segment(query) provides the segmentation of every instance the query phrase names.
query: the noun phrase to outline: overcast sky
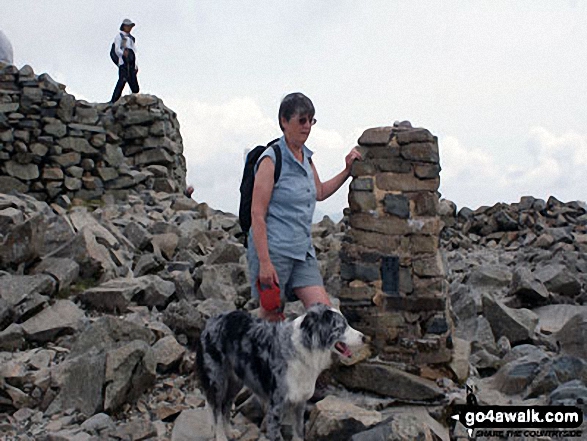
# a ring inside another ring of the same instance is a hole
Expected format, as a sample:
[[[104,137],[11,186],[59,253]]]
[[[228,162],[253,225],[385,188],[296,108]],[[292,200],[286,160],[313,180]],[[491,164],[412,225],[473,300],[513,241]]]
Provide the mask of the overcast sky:
[[[195,199],[216,208],[236,213],[244,150],[280,135],[276,117],[280,100],[288,92],[301,91],[313,100],[318,121],[306,145],[315,151],[314,160],[323,181],[344,167],[344,157],[366,128],[392,124],[396,120],[410,120],[414,126],[426,127],[439,138],[442,171],[440,192],[460,208],[516,201],[525,194],[547,199],[551,194],[564,201],[587,199],[587,78],[587,2],[579,0],[422,0],[311,0],[282,1],[270,0],[168,0],[164,1],[84,0],[2,0],[0,27],[13,43],[16,66],[30,64],[38,75],[46,71],[78,98],[98,102],[108,102],[117,79],[117,70],[107,54],[123,18],[130,18],[138,24],[132,32],[137,38],[140,92],[156,94],[179,115],[188,167],[188,181],[196,186]],[[317,211],[338,217],[347,202],[346,187],[328,200],[317,205]]]

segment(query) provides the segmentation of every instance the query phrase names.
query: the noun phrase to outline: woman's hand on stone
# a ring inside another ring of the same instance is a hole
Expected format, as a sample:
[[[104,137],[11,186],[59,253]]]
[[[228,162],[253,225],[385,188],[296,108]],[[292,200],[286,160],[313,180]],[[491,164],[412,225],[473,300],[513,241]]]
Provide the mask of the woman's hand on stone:
[[[345,163],[346,165],[345,169],[350,172],[352,165],[355,160],[361,160],[363,159],[361,154],[357,147],[354,147],[350,152],[345,158]]]

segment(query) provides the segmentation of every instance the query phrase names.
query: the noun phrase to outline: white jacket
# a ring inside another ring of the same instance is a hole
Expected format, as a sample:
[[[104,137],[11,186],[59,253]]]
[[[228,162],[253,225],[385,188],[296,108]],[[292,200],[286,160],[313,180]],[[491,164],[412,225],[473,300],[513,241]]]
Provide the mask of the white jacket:
[[[123,59],[123,55],[124,49],[129,49],[134,51],[136,56],[137,52],[135,41],[131,38],[130,34],[123,31],[119,31],[116,36],[114,40],[115,51],[118,56],[119,60],[118,64],[120,67],[124,63]],[[135,67],[138,67],[138,65],[135,61]]]

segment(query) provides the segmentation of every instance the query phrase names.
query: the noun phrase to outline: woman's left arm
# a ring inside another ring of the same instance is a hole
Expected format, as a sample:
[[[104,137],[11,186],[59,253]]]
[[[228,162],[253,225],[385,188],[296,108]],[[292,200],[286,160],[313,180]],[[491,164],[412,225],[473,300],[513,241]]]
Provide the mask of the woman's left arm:
[[[316,198],[317,201],[322,201],[326,199],[336,192],[344,183],[350,175],[352,165],[355,160],[362,160],[362,156],[356,147],[351,150],[351,151],[345,158],[345,169],[326,182],[321,182],[316,169],[314,163],[311,164],[313,170],[317,193]]]

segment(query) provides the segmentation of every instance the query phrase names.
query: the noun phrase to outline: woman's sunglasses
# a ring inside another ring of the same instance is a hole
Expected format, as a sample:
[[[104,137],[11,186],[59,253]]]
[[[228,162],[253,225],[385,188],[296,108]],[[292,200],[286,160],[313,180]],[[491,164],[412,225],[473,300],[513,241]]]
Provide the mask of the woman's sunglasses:
[[[309,121],[312,126],[316,124],[317,120],[314,118],[311,119],[307,117],[299,117],[298,120],[299,124],[303,126],[304,125]]]

